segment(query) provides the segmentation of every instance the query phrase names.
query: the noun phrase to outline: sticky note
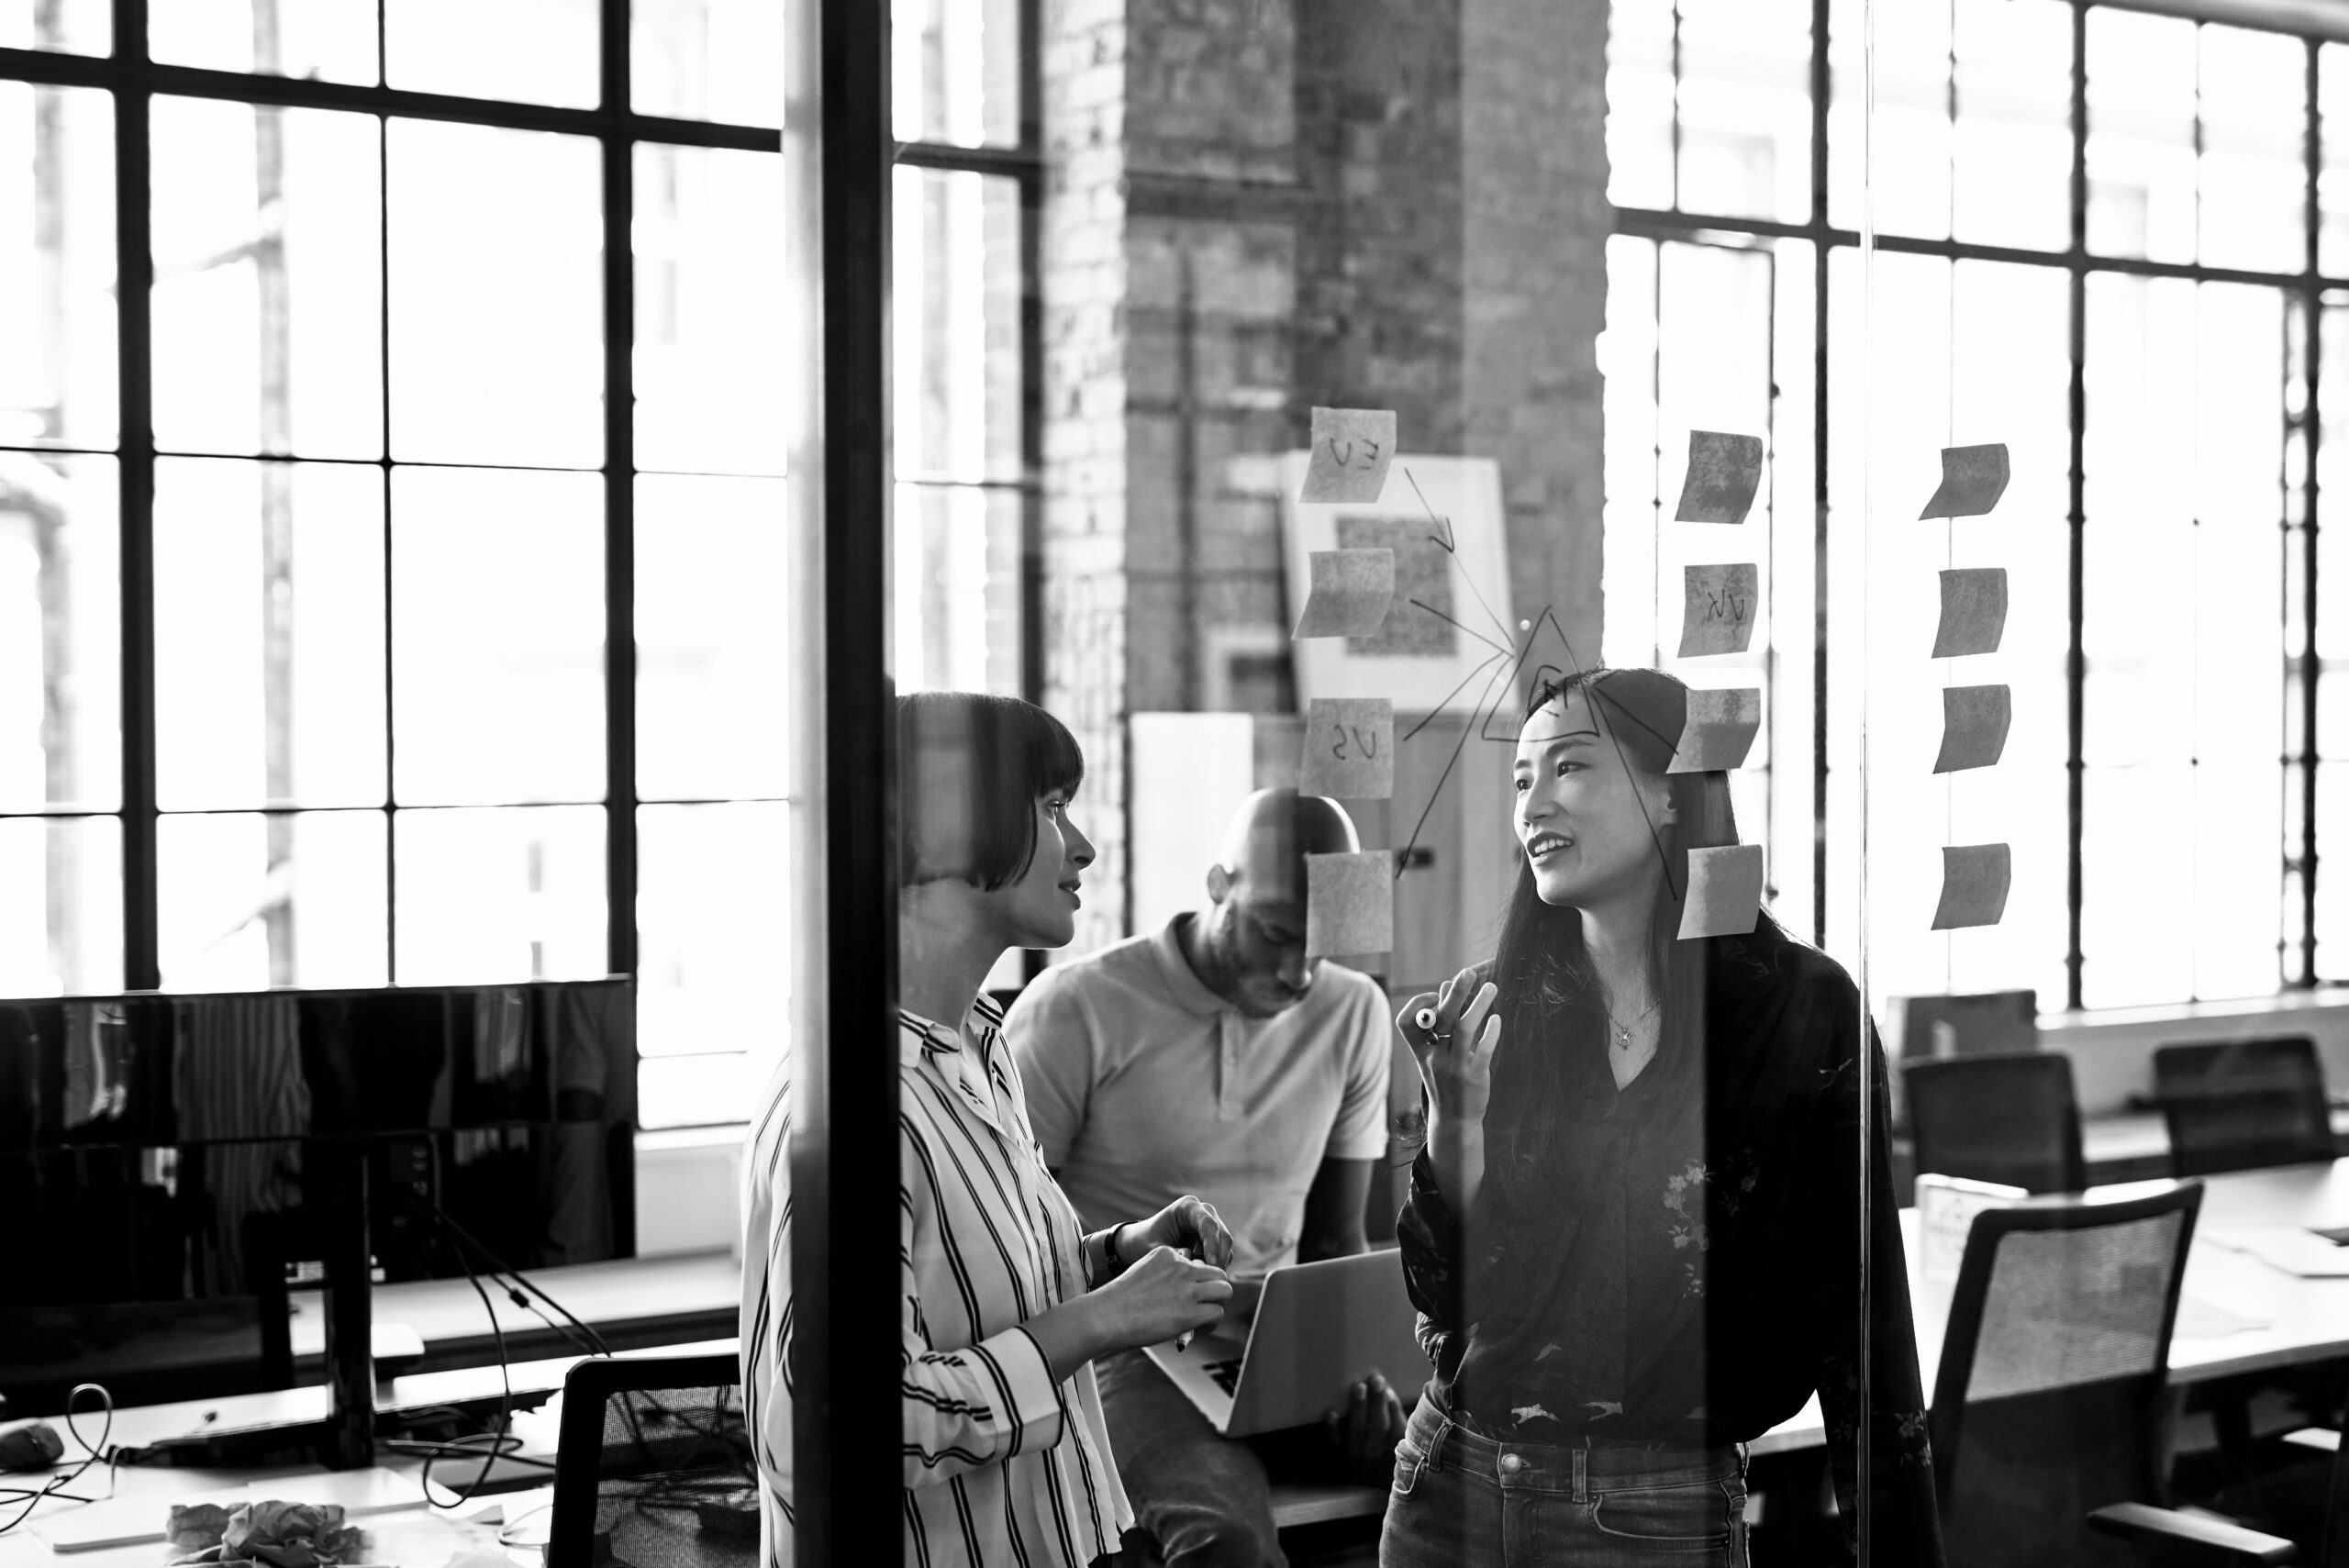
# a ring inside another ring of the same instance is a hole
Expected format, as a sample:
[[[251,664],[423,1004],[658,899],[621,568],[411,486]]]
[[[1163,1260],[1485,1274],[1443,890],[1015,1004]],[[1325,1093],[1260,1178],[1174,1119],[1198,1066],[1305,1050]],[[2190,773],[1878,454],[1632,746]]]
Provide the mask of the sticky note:
[[[1393,703],[1387,698],[1315,698],[1310,701],[1304,739],[1298,788],[1306,794],[1353,799],[1386,799],[1393,796],[1395,734]]]
[[[2000,759],[2011,723],[2011,691],[2008,684],[1946,687],[1943,693],[1944,732],[1933,772],[1941,773],[1995,765]]]
[[[1395,593],[1395,553],[1386,548],[1310,551],[1308,595],[1294,637],[1367,636],[1381,629]]]
[[[1316,406],[1311,409],[1311,440],[1308,468],[1298,500],[1304,503],[1374,503],[1380,498],[1396,445],[1397,415],[1391,410],[1342,409]]]
[[[2007,843],[1943,847],[1943,886],[1931,929],[1936,930],[1995,925],[2001,920],[2011,881],[2011,851]]]
[[[1393,949],[1393,886],[1396,859],[1390,851],[1373,851],[1353,853],[1309,854],[1306,857],[1308,875],[1307,957],[1385,954]]]
[[[1678,936],[1683,940],[1752,932],[1757,921],[1764,875],[1764,851],[1759,844],[1693,849],[1688,852],[1687,885]]]
[[[1761,717],[1761,693],[1758,687],[1719,689],[1692,689],[1687,692],[1687,718],[1667,773],[1733,770],[1742,766],[1758,731]]]
[[[1764,443],[1755,436],[1700,430],[1690,431],[1688,465],[1675,522],[1742,524],[1758,492]]]
[[[1688,657],[1745,652],[1750,643],[1758,600],[1758,568],[1753,563],[1691,565],[1685,568],[1685,617],[1678,656]]]
[[[1942,451],[1943,472],[1942,483],[1920,515],[1920,519],[1979,516],[1991,512],[2003,494],[2010,478],[2008,449],[2003,442],[1977,446],[1945,448]]]
[[[1941,610],[1939,625],[1931,657],[1943,658],[1996,652],[2001,641],[2008,607],[2008,574],[2003,567],[1943,570],[1940,573]]]

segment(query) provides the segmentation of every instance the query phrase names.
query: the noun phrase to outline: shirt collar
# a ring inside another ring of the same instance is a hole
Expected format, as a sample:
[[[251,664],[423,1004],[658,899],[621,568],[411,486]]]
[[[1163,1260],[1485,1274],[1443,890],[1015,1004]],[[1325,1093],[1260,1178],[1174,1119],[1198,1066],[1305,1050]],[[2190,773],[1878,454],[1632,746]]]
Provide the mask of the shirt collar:
[[[964,1041],[962,1032],[901,1006],[898,1010],[900,1025],[901,1064],[911,1066],[939,1055],[962,1053]],[[963,1021],[983,1042],[1000,1025],[1002,1014],[990,998],[981,995]]]
[[[1233,1008],[1198,979],[1185,952],[1181,933],[1184,926],[1197,917],[1186,911],[1174,916],[1152,937],[1152,947],[1157,955],[1167,988],[1176,1003],[1194,1015],[1208,1018]]]

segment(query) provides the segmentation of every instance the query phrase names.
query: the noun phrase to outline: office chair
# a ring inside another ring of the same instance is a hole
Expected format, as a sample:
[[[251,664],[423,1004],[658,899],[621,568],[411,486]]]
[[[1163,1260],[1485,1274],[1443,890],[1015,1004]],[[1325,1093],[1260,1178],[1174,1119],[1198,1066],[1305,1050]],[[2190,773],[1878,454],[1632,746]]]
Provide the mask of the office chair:
[[[2300,1542],[2240,1526],[2232,1534],[2210,1531],[2202,1539],[2182,1536],[2170,1527],[2177,1516],[2132,1504],[2100,1510],[2091,1522],[2099,1531],[2150,1547],[2165,1568],[2233,1568],[2245,1562],[2299,1565],[2302,1568],[2349,1568],[2349,1442],[2338,1443],[2319,1484],[2319,1500],[2315,1518],[2302,1521],[2308,1532]],[[2271,1520],[2254,1518],[2251,1524],[2270,1528]]]
[[[2077,1192],[2087,1185],[2080,1127],[2070,1060],[2059,1052],[2028,1051],[1908,1062],[1902,1068],[1917,1171],[2021,1186],[2032,1193]]]
[[[742,1418],[738,1358],[726,1353],[686,1357],[591,1359],[576,1364],[565,1379],[545,1568],[594,1568],[600,1562],[675,1565],[746,1562],[756,1557],[756,1470]]]
[[[1929,1424],[1949,1568],[2056,1568],[2138,1562],[2132,1548],[2097,1532],[2090,1517],[2114,1505],[2142,1504],[2137,1528],[2191,1536],[2223,1527],[2165,1509],[2167,1351],[2202,1185],[2191,1182],[2145,1198],[2114,1204],[2051,1199],[1982,1212],[1973,1222],[1952,1300]]]
[[[2322,1072],[2311,1040],[2306,1036],[2162,1047],[2154,1052],[2154,1095],[2167,1124],[2174,1173],[2180,1177],[2334,1158],[2334,1151]]]

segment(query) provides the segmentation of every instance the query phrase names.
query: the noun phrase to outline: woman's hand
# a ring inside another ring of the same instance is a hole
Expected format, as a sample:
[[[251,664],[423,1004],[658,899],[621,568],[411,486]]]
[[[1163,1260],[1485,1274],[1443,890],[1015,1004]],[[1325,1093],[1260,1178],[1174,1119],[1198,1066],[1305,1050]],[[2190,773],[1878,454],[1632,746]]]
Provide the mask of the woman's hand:
[[[1139,1262],[1085,1298],[1098,1315],[1103,1352],[1162,1343],[1217,1322],[1234,1287],[1219,1267],[1189,1260],[1171,1246],[1156,1245]]]
[[[1480,1128],[1490,1094],[1490,1068],[1501,1025],[1492,1010],[1497,996],[1497,986],[1487,982],[1470,995],[1475,971],[1465,968],[1436,992],[1412,995],[1397,1016],[1397,1025],[1415,1057],[1430,1097],[1431,1123],[1448,1120],[1454,1127]],[[1431,1020],[1423,1028],[1422,1014]]]
[[[1189,1252],[1193,1258],[1219,1269],[1229,1268],[1234,1247],[1233,1240],[1213,1206],[1195,1195],[1186,1195],[1118,1238],[1119,1251],[1125,1256],[1144,1253],[1154,1247],[1168,1247]]]

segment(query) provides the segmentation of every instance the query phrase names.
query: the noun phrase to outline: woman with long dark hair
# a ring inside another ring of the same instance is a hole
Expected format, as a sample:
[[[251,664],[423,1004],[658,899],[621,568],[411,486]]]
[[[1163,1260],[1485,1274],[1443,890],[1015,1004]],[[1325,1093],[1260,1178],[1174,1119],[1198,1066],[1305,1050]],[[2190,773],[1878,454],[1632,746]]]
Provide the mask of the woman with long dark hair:
[[[1494,961],[1406,1004],[1397,1022],[1421,1065],[1429,1128],[1400,1226],[1402,1256],[1433,1372],[1398,1450],[1380,1559],[1389,1568],[1497,1564],[1744,1563],[1745,1445],[1820,1396],[1846,1534],[1854,1521],[1864,1391],[1869,1415],[1873,1562],[1938,1565],[1941,1549],[1877,1067],[1871,1173],[1873,1283],[1864,1383],[1860,1236],[1859,1053],[1878,1051],[1844,970],[1760,914],[1749,934],[1681,937],[1693,850],[1737,842],[1726,773],[1668,771],[1686,720],[1687,688],[1653,670],[1593,671],[1536,686],[1517,745],[1515,826],[1524,857]]]

